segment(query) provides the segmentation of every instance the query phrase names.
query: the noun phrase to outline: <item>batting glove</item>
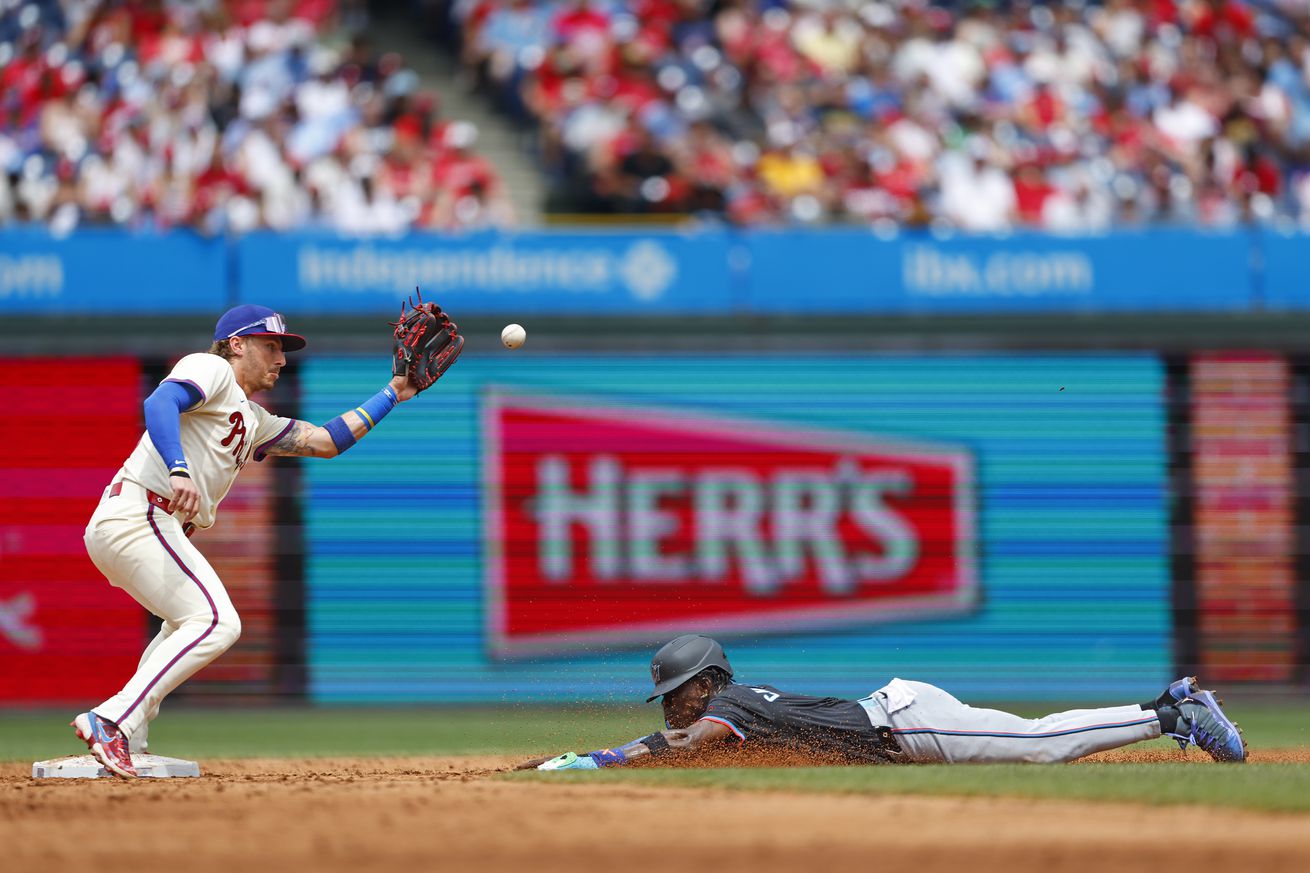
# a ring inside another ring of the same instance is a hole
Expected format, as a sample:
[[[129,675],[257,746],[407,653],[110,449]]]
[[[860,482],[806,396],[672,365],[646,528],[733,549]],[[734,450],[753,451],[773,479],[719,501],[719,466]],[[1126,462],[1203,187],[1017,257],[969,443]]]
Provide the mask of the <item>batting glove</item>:
[[[596,761],[589,756],[579,757],[575,752],[567,752],[549,760],[540,765],[535,769],[544,771],[563,770],[592,770],[599,769]]]

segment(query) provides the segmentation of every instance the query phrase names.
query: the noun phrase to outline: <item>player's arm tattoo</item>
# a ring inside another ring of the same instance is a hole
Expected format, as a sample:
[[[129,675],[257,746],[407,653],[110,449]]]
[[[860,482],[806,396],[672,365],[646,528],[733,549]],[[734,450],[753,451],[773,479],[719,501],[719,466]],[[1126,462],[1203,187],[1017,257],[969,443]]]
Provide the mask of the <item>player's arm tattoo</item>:
[[[260,449],[261,454],[320,457],[335,457],[347,450],[368,433],[398,404],[402,393],[409,397],[414,394],[406,391],[403,383],[398,389],[394,383],[389,384],[359,406],[332,419],[322,426],[297,420],[270,446]]]
[[[288,431],[278,440],[264,450],[267,455],[292,456],[327,456],[321,452],[316,450],[317,446],[314,440],[315,432],[323,429],[305,421],[296,421]]]
[[[326,428],[304,421],[297,420],[292,426],[279,440],[264,449],[264,453],[270,455],[310,457],[335,457],[339,452],[330,434]],[[357,438],[362,436],[369,431],[362,418],[353,411],[343,414],[342,418]]]

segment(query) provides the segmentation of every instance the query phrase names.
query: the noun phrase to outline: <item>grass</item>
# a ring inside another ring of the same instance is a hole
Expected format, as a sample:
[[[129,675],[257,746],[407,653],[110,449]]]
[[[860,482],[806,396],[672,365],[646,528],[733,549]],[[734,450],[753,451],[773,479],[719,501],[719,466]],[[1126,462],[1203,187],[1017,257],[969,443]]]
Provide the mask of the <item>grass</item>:
[[[530,707],[402,709],[332,708],[191,709],[178,706],[167,710],[150,732],[153,751],[190,758],[447,755],[496,754],[525,756],[604,747],[647,733],[660,725],[655,707],[550,708]],[[1161,804],[1191,803],[1288,812],[1310,812],[1310,764],[1253,764],[1242,767],[1160,764],[1087,764],[1069,767],[1007,765],[670,770],[656,769],[619,770],[596,773],[512,774],[511,779],[587,780],[608,783],[866,794],[902,794],[1083,799]],[[66,724],[70,714],[62,712],[7,712],[0,716],[0,760],[26,762],[77,753],[80,748]],[[1298,701],[1276,704],[1262,701],[1228,707],[1244,727],[1252,747],[1259,749],[1310,747],[1310,703]],[[1035,715],[1061,707],[1013,706],[1019,714]],[[1161,740],[1152,746],[1162,750],[1173,745]]]
[[[515,773],[505,778],[535,781],[581,781],[693,788],[725,788],[735,790],[778,790],[823,793],[886,795],[999,796],[1045,799],[1109,801],[1160,805],[1192,804],[1284,812],[1310,812],[1310,764],[1254,764],[1243,766],[1210,766],[1164,763],[1160,764],[1086,764],[1074,766],[988,765],[670,770],[650,769],[560,773]]]
[[[585,709],[538,706],[415,709],[286,707],[280,708],[167,708],[151,729],[151,747],[171,755],[205,757],[311,757],[344,755],[375,756],[485,754],[533,754],[569,750],[583,751],[626,741],[661,727],[659,709],[653,705],[645,707],[598,706]],[[77,751],[66,711],[0,711],[0,760],[35,760]],[[1253,748],[1310,747],[1310,701],[1281,703],[1229,704]],[[1010,707],[1018,714],[1035,715],[1061,708],[1027,704]]]
[[[515,707],[442,709],[403,709],[347,708],[167,709],[150,729],[151,751],[181,757],[208,758],[522,754],[526,756],[558,747],[597,746],[642,735],[658,727],[658,710],[611,707],[580,709],[523,706]],[[29,711],[0,713],[0,761],[30,761],[77,753],[79,745],[67,724],[71,719],[68,712]]]

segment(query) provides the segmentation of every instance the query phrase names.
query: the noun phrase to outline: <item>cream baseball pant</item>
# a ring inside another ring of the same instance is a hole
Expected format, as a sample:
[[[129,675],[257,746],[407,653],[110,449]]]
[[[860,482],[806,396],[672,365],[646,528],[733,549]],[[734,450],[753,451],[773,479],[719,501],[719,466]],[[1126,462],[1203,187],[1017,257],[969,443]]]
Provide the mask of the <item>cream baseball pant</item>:
[[[1161,736],[1161,726],[1155,714],[1136,705],[1066,711],[1031,720],[1004,711],[967,706],[944,690],[925,683],[896,679],[860,702],[875,726],[888,726],[904,752],[914,761],[923,763],[1008,762],[1059,763]]]
[[[90,558],[111,584],[124,590],[163,622],[162,630],[145,650],[136,672],[120,692],[92,709],[96,714],[117,724],[129,739],[134,752],[141,749],[149,721],[157,715],[162,700],[181,683],[227,650],[240,636],[241,624],[221,581],[202,554],[187,540],[179,521],[148,500],[145,488],[123,479],[119,496],[109,496],[109,489],[90,519],[83,538]]]

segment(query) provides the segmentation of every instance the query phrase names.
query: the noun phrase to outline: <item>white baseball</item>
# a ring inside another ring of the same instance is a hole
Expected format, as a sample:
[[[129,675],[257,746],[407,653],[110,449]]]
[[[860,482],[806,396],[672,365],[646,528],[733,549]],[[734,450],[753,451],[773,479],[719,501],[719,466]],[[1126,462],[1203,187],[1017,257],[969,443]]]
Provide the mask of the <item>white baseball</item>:
[[[503,344],[510,349],[516,349],[520,347],[525,343],[527,334],[524,328],[515,322],[506,326],[501,333],[501,339]]]

